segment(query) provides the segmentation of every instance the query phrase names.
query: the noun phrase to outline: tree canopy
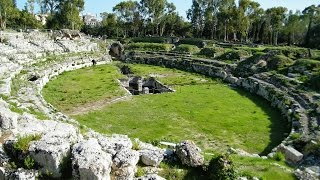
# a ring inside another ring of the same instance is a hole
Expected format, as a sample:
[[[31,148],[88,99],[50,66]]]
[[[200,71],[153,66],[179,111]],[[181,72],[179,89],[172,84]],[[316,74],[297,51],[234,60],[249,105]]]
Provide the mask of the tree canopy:
[[[80,15],[84,8],[84,0],[28,0],[24,10],[18,10],[15,5],[15,0],[0,0],[0,25],[1,29],[5,29],[7,25],[12,28],[37,28],[41,27],[35,20],[34,16],[35,6],[40,7],[40,13],[45,13],[49,16],[47,20],[46,28],[55,29],[69,28],[70,29],[81,29],[85,32],[97,36],[120,37],[157,36],[174,36],[213,39],[220,41],[235,41],[260,43],[276,45],[278,44],[299,45],[307,47],[315,47],[319,48],[320,36],[320,5],[312,5],[300,11],[294,12],[289,10],[285,7],[274,7],[267,9],[263,9],[258,2],[251,0],[192,0],[192,5],[186,13],[187,20],[180,16],[176,9],[176,5],[165,0],[134,0],[122,1],[113,7],[113,12],[101,12],[101,25],[94,27],[84,25]]]

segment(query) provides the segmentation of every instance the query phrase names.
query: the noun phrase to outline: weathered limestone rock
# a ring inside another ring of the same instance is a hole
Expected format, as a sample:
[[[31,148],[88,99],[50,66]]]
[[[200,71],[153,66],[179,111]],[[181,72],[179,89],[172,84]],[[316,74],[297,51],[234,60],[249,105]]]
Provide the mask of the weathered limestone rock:
[[[116,154],[113,160],[112,170],[112,174],[117,178],[115,179],[133,179],[134,175],[136,171],[136,166],[139,160],[139,153],[136,151],[129,149],[122,149],[121,151]]]
[[[38,172],[34,170],[27,170],[20,168],[18,170],[14,171],[13,170],[7,171],[2,167],[0,167],[0,179],[3,180],[36,180],[38,175]]]
[[[156,174],[151,174],[147,175],[133,179],[136,180],[164,180],[166,179],[159,176]]]
[[[69,124],[60,123],[56,122],[55,126],[51,127],[52,130],[43,135],[39,141],[35,141],[30,143],[29,150],[31,156],[37,163],[43,167],[42,171],[48,171],[52,173],[53,177],[60,177],[61,175],[60,168],[59,168],[64,159],[65,158],[70,156],[70,147],[73,143],[77,142],[79,138],[77,131],[75,127]]]
[[[12,112],[8,109],[4,107],[0,107],[0,127],[4,130],[9,130],[14,129],[18,126],[17,125],[18,114]]]
[[[303,154],[298,151],[292,147],[283,145],[280,145],[278,148],[279,151],[285,154],[286,160],[287,160],[291,162],[296,163],[302,160],[303,158]]]
[[[204,158],[201,154],[200,152],[201,152],[200,148],[196,146],[194,142],[190,141],[184,141],[176,145],[176,153],[177,155],[180,159],[183,164],[193,167],[197,167],[203,165],[204,163]]]
[[[146,165],[151,166],[155,166],[155,167],[160,165],[160,164],[164,158],[164,154],[163,150],[159,149],[161,150],[141,150],[139,151],[142,163],[144,163]]]
[[[74,178],[76,178],[82,180],[108,180],[110,179],[110,175],[112,163],[112,160],[111,155],[104,152],[99,144],[97,139],[95,139],[91,138],[91,139],[78,143],[73,146],[72,152],[73,162],[72,160],[73,174]]]
[[[299,169],[295,170],[294,173],[299,180],[318,180],[320,177],[320,176],[316,174],[316,173],[312,171],[307,168],[303,170]]]
[[[110,137],[107,137],[98,133],[93,132],[89,132],[87,135],[90,137],[97,138],[99,143],[104,151],[114,156],[116,153],[123,149],[132,149],[132,143],[129,137],[125,135],[119,135],[115,134]]]

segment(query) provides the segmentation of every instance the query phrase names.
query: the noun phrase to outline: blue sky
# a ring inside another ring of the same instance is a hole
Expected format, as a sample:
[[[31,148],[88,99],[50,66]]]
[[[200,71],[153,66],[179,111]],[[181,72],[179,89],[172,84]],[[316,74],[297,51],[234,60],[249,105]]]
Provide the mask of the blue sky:
[[[313,4],[320,4],[320,0],[254,0],[258,2],[259,2],[264,9],[277,6],[282,6],[286,7],[290,10],[301,10],[301,11],[306,7]],[[112,8],[117,4],[124,0],[85,0],[85,9],[83,13],[84,14],[89,13],[93,14],[97,14],[99,17],[99,13],[104,12],[112,12]],[[185,17],[186,17],[186,12],[191,6],[192,0],[168,0],[169,2],[173,2],[177,7],[179,14]],[[19,8],[23,8],[27,0],[17,0],[17,4]]]

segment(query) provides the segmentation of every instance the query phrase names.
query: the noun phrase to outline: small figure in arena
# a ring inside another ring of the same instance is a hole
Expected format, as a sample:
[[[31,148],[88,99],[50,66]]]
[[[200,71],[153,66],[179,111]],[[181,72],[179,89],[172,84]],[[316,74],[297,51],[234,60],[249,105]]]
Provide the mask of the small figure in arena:
[[[95,59],[94,59],[91,61],[93,65],[94,67],[97,63]]]

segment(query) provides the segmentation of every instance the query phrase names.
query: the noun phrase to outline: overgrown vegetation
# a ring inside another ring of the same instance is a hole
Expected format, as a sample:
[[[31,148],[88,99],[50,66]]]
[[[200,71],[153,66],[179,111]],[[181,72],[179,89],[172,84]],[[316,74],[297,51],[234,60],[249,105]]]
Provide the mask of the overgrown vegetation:
[[[128,49],[131,50],[149,51],[167,51],[167,52],[171,50],[172,49],[172,45],[170,44],[153,43],[152,43],[132,43],[128,45]]]
[[[223,49],[225,48],[215,47],[209,47],[205,48],[202,48],[200,52],[199,51],[199,55],[202,55],[209,58],[213,58],[219,56],[223,54],[225,50]]]
[[[199,52],[201,50],[196,46],[194,45],[182,44],[180,45],[174,49],[174,51],[183,53],[187,53],[194,54]]]
[[[228,155],[220,155],[217,157],[213,158],[210,160],[207,172],[210,179],[215,180],[233,180],[237,179],[237,173],[232,160],[230,159]]]
[[[30,135],[18,137],[17,141],[12,143],[5,144],[4,148],[11,159],[9,164],[11,168],[16,169],[16,168],[33,169],[36,167],[36,164],[34,160],[29,154],[28,151],[31,141],[36,141],[40,140],[42,135],[40,134],[36,134],[34,135]]]
[[[35,141],[40,140],[42,135],[40,134],[35,134],[37,135],[33,135],[23,136],[19,137],[17,141],[14,145],[15,146],[13,146],[16,151],[26,152],[28,150],[30,142],[33,141]]]

